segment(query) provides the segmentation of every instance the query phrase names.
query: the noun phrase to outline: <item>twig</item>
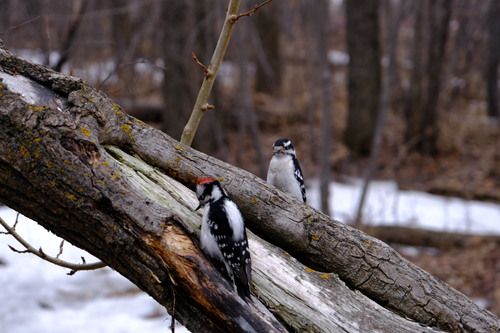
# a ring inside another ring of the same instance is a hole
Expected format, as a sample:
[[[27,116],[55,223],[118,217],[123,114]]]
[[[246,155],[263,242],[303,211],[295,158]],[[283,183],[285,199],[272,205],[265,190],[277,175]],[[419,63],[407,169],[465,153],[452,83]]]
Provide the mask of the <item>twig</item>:
[[[52,52],[51,42],[51,38],[49,26],[48,19],[47,15],[44,16],[45,22],[45,30],[47,37],[48,50],[47,57],[47,65],[50,66],[50,56]]]
[[[203,106],[202,107],[202,111],[204,112],[208,110],[213,109],[216,107],[212,105],[211,105],[207,103]]]
[[[175,296],[175,291],[173,287],[173,284],[171,284],[172,294],[172,306],[171,327],[170,325],[171,331],[173,333],[175,333],[175,301],[176,303]]]
[[[2,32],[0,32],[0,35],[2,35],[12,30],[22,26],[40,18],[40,15],[29,20],[12,27]]]
[[[253,9],[245,13],[242,13],[232,17],[232,20],[236,21],[245,16],[250,16],[254,14],[259,9],[263,6],[269,3],[274,0],[267,0],[259,5],[255,5]]]
[[[263,6],[272,1],[273,0],[267,0],[261,4],[256,6],[248,12],[240,14],[237,14],[241,0],[231,0],[226,11],[226,18],[210,63],[209,67],[207,68],[200,63],[192,53],[192,55],[195,60],[203,69],[205,73],[205,78],[200,89],[199,93],[188,122],[184,128],[180,141],[182,143],[189,146],[191,145],[202,116],[205,111],[212,108],[207,102],[214,82],[229,42],[234,25],[242,16],[250,16]]]
[[[226,18],[209,66],[205,72],[205,77],[199,92],[190,117],[185,127],[184,127],[180,142],[186,145],[190,146],[192,142],[204,112],[203,107],[207,105],[207,102],[215,79],[229,42],[231,36],[235,21],[230,18],[237,15],[238,10],[241,0],[230,0],[230,1],[227,11]]]
[[[18,223],[19,219],[19,213],[17,213],[15,222],[12,228],[15,230],[16,227]]]
[[[63,250],[64,240],[62,240],[59,248],[59,252],[56,257],[58,260],[59,258],[59,257],[63,252]]]
[[[133,65],[141,63],[145,63],[150,64],[153,68],[158,69],[160,69],[164,71],[168,71],[165,67],[159,66],[155,64],[151,61],[147,59],[143,59],[135,61],[123,63],[115,67],[113,71],[109,73],[107,77],[102,81],[98,84],[97,88],[100,88],[106,81],[112,77],[112,75],[116,73],[121,68],[126,66]]]
[[[31,253],[47,261],[59,266],[72,269],[72,271],[66,275],[72,275],[81,270],[93,270],[105,267],[107,265],[102,262],[98,262],[89,264],[86,264],[85,260],[82,256],[83,264],[77,264],[68,262],[57,258],[62,252],[62,242],[60,248],[60,253],[56,258],[49,256],[43,252],[41,247],[38,251],[34,248],[27,242],[15,231],[14,227],[10,227],[8,223],[6,223],[0,216],[0,224],[6,229],[8,234],[10,234],[27,249],[23,251],[18,250],[13,247],[9,245],[9,248],[13,251],[19,253]],[[17,223],[17,217],[16,219],[16,225]]]
[[[204,71],[206,76],[209,75],[210,72],[209,71],[198,59],[194,53],[193,51],[192,53],[192,57],[196,63],[200,66],[201,66]]]

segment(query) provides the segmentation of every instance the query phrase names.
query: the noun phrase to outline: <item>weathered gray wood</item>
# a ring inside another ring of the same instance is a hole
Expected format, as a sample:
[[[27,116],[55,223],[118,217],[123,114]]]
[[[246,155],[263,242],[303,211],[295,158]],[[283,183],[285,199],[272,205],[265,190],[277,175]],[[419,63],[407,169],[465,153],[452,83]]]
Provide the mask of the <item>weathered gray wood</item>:
[[[413,332],[417,329],[426,330],[416,323],[408,321],[386,310],[358,292],[352,292],[336,275],[317,272],[303,265],[279,248],[270,245],[249,233],[251,248],[253,252],[253,291],[261,299],[288,325],[298,332],[360,332],[373,331],[376,327],[382,332]],[[106,150],[120,163],[120,169],[129,176],[131,180],[151,197],[174,211],[180,211],[184,204],[186,224],[195,233],[199,233],[200,218],[191,209],[197,206],[197,201],[193,192],[179,184],[144,162],[133,158],[114,146],[105,146]],[[179,201],[166,200],[165,190],[176,197]],[[141,175],[139,179],[134,179],[134,171]],[[367,321],[367,316],[373,320]]]
[[[293,328],[297,332],[348,332],[353,333],[360,332],[432,332],[432,328],[426,327],[398,316],[379,305],[357,291],[352,291],[340,280],[336,274],[319,272],[313,270],[303,265],[280,248],[267,244],[255,236],[251,235],[249,242],[254,260],[253,269],[254,290],[258,297],[264,300],[277,316]]]
[[[261,310],[241,303],[224,278],[209,266],[193,241],[180,225],[191,225],[197,216],[182,207],[190,207],[183,194],[180,205],[166,205],[175,198],[161,201],[166,192],[152,190],[154,183],[162,189],[166,184],[156,178],[157,169],[192,189],[198,177],[208,175],[217,176],[241,209],[249,227],[313,269],[336,274],[352,289],[356,289],[377,303],[404,317],[449,331],[466,332],[489,332],[500,325],[497,317],[477,306],[463,295],[407,261],[384,243],[331,219],[327,216],[287,196],[253,175],[184,146],[162,133],[129,116],[103,94],[78,79],[63,75],[13,56],[0,46],[0,74],[24,78],[41,83],[33,97],[16,95],[27,91],[27,87],[0,82],[0,200],[37,221],[48,229],[103,260],[167,307],[171,304],[171,285],[176,291],[176,315],[196,332],[224,330],[247,330],[249,322],[258,331],[283,330],[280,326]],[[150,166],[150,170],[132,173],[115,160],[117,153],[111,146],[138,157]],[[386,320],[400,321],[386,315],[369,319],[374,330]],[[338,321],[337,330],[341,331],[358,321],[350,317]],[[371,313],[367,308],[373,303],[360,301],[364,313]],[[245,324],[234,319],[236,313],[242,313]],[[260,290],[262,283],[256,283],[256,294]],[[314,309],[317,303],[306,303]],[[409,328],[414,328],[414,323],[407,322]]]
[[[249,231],[249,242],[252,253],[253,292],[283,322],[297,332],[372,332],[377,329],[381,332],[414,332],[419,329],[424,330],[419,324],[402,318],[378,305],[359,292],[353,292],[334,274],[317,272],[303,265],[281,249],[266,242]],[[201,216],[191,210],[198,205],[194,192],[140,160],[133,157],[113,146],[105,146],[106,150],[115,158],[121,170],[147,195],[173,211],[181,212],[187,225],[195,233],[199,235]],[[368,316],[372,320],[365,320]]]
[[[326,272],[335,272],[351,288],[359,290],[373,300],[400,315],[430,326],[436,326],[443,330],[458,332],[489,332],[500,325],[498,318],[488,311],[481,308],[462,294],[403,258],[393,249],[382,242],[362,232],[334,220],[309,206],[303,205],[279,191],[254,175],[183,146],[170,139],[162,139],[163,133],[149,133],[150,143],[131,147],[131,153],[135,153],[150,164],[161,168],[172,177],[193,188],[196,178],[203,175],[210,175],[222,178],[222,183],[240,207],[250,229],[287,251],[302,262],[315,269]]]

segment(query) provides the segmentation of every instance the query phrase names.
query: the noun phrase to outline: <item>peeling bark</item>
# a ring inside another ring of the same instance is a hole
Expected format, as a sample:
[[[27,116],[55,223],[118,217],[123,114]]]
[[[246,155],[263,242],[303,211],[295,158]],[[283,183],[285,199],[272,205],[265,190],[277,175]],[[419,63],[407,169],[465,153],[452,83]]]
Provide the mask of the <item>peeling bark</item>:
[[[175,291],[176,317],[194,332],[279,332],[290,331],[333,332],[358,331],[410,332],[430,330],[414,321],[453,332],[489,332],[500,326],[498,318],[477,306],[463,295],[407,261],[384,243],[348,226],[342,224],[306,205],[301,204],[255,176],[183,145],[127,114],[103,94],[79,79],[66,76],[12,55],[0,45],[0,190],[0,201],[28,216],[56,234],[91,253],[119,272],[172,312],[172,292]],[[256,297],[254,304],[247,304],[236,295],[228,282],[206,259],[197,246],[201,217],[195,210],[196,200],[192,191],[199,176],[216,176],[240,207],[250,229],[281,248],[274,247],[251,235],[254,282],[251,290]],[[272,314],[259,301],[263,301]]]

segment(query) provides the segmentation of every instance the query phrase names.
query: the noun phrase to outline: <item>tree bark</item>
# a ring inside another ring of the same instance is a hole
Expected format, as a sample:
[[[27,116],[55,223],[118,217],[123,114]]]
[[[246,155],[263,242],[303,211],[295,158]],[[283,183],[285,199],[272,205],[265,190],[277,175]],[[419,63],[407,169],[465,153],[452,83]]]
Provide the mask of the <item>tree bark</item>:
[[[389,65],[384,75],[385,76],[382,88],[376,123],[376,127],[373,140],[368,167],[365,176],[362,190],[358,205],[355,221],[355,226],[358,227],[363,224],[362,219],[362,212],[369,184],[374,173],[377,167],[377,162],[381,148],[385,123],[386,114],[390,105],[391,99],[391,91],[394,74],[396,70],[396,48],[398,36],[399,26],[403,13],[404,0],[399,5],[398,11],[394,15],[393,23],[389,24],[390,28],[388,30],[389,39],[388,44],[388,53]],[[390,12],[388,9],[388,17],[391,17]],[[390,6],[389,2],[386,6]]]
[[[438,116],[437,112],[445,55],[445,48],[449,33],[449,24],[451,13],[452,0],[440,0],[431,2],[430,11],[430,38],[428,64],[426,79],[426,83],[427,97],[422,111],[423,115],[420,132],[422,136],[422,140],[421,151],[426,155],[435,155],[437,151],[438,125]]]
[[[320,149],[319,153],[320,159],[320,195],[321,211],[328,215],[332,208],[329,201],[330,197],[330,192],[329,188],[330,180],[330,171],[331,141],[334,136],[332,123],[333,103],[333,88],[331,82],[330,68],[328,62],[329,2],[328,0],[319,0],[316,5],[316,21],[317,41],[318,63],[317,71],[320,77],[322,118],[321,119],[321,128]]]
[[[439,133],[438,118],[438,107],[445,56],[445,51],[449,33],[449,23],[451,15],[452,0],[440,0],[438,1],[422,1],[417,3],[417,9],[415,29],[415,42],[413,52],[413,59],[414,65],[411,75],[411,82],[405,108],[405,114],[407,123],[406,140],[416,137],[422,138],[416,146],[417,150],[426,155],[435,155],[437,151],[437,141]]]
[[[348,99],[349,108],[345,138],[345,143],[353,152],[365,155],[369,154],[374,136],[381,88],[381,77],[380,58],[381,52],[379,39],[378,0],[351,0],[345,2],[347,31],[347,50],[349,54]]]
[[[111,145],[129,147],[145,144],[149,146],[151,129],[142,122],[127,115],[102,93],[93,89],[81,80],[63,75],[22,60],[1,49],[0,76],[2,80],[0,91],[0,201],[26,215],[61,237],[93,254],[149,294],[172,313],[174,301],[176,317],[193,332],[286,332],[283,326],[264,308],[257,307],[258,302],[247,304],[235,294],[225,278],[209,264],[193,240],[181,225],[183,221],[199,220],[200,216],[193,213],[196,203],[192,192],[186,189],[169,196],[167,191],[158,192],[152,168],[143,170],[136,162],[132,170],[112,157],[118,155]],[[162,141],[173,140],[158,132]],[[186,200],[181,208],[175,201]],[[177,166],[173,159],[171,164]]]
[[[162,129],[171,136],[176,139],[180,139],[183,127],[189,118],[189,111],[192,106],[192,98],[190,91],[189,82],[184,79],[190,75],[186,63],[189,59],[189,64],[192,64],[189,53],[183,52],[184,48],[185,38],[189,23],[192,23],[188,17],[191,15],[189,3],[185,1],[169,1],[162,2],[163,38],[161,47],[165,64],[169,64],[168,69],[165,73],[162,90],[164,108],[164,112],[162,116]]]
[[[260,44],[261,50],[254,50],[263,54],[266,59],[261,59],[257,56],[257,62],[255,82],[255,87],[256,91],[274,95],[278,95],[281,90],[281,64],[282,60],[280,54],[280,22],[276,18],[280,16],[278,4],[273,4],[265,8],[267,9],[255,16],[255,23],[256,31],[260,40]]]
[[[103,94],[79,79],[69,77],[13,56],[0,44],[0,200],[55,233],[99,258],[133,282],[172,312],[175,292],[175,317],[195,332],[282,332],[286,331],[335,332],[365,332],[379,330],[386,332],[411,332],[430,330],[413,321],[455,332],[489,332],[500,325],[497,317],[476,305],[460,293],[411,264],[384,243],[348,226],[342,224],[295,200],[253,175],[187,147],[127,114]],[[224,277],[207,261],[196,245],[201,215],[193,211],[197,203],[192,191],[198,176],[215,175],[238,204],[251,231],[265,236],[280,249],[270,245],[256,237],[250,236],[254,276],[252,291],[257,298],[250,305],[241,300]],[[259,298],[271,310],[273,316],[261,305]]]
[[[487,109],[489,117],[495,117],[500,118],[500,108],[499,104],[500,102],[498,80],[498,69],[500,61],[500,22],[498,18],[500,14],[500,6],[499,1],[491,0],[489,5],[487,25],[488,23],[488,63],[486,76],[487,86],[487,100],[488,104]]]
[[[415,3],[416,8],[414,29],[415,33],[412,49],[412,58],[413,66],[410,77],[410,86],[406,95],[404,109],[406,123],[405,142],[417,137],[421,137],[421,125],[423,121],[423,111],[422,113],[424,94],[423,89],[424,67],[426,60],[426,55],[424,51],[427,45],[426,40],[427,22],[428,24],[427,14],[428,0],[422,0]]]

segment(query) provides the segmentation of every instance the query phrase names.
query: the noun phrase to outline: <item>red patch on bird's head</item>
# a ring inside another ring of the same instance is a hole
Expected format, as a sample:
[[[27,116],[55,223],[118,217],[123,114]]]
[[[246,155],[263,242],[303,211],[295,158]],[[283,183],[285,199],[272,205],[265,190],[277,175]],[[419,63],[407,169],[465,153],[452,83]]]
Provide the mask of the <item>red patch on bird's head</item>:
[[[215,179],[211,177],[206,177],[198,179],[197,184],[198,186],[202,186],[209,183],[215,182]]]

